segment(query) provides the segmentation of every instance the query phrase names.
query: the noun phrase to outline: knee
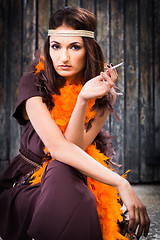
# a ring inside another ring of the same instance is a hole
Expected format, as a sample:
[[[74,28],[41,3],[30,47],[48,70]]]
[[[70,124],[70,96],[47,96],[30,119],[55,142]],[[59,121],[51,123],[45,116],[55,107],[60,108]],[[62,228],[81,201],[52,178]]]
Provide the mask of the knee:
[[[68,183],[68,182],[72,182],[75,177],[73,168],[68,165],[61,162],[57,160],[52,160],[47,166],[43,175],[42,181],[42,185],[45,184],[49,184],[53,183],[54,184],[56,183],[64,185]]]
[[[43,176],[41,187],[41,195],[43,195],[43,198],[47,198],[51,199],[51,198],[55,199],[55,197],[60,197],[60,201],[62,201],[62,203],[64,199],[67,201],[76,196],[77,196],[77,201],[83,195],[86,190],[87,186],[84,183],[77,175],[75,169],[66,164],[63,163],[56,160],[53,160],[53,161],[49,163]]]

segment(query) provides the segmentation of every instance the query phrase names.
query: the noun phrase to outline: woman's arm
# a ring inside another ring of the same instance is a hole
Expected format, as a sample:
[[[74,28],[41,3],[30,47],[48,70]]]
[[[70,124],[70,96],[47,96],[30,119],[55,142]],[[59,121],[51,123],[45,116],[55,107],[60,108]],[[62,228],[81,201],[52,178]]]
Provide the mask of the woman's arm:
[[[110,69],[108,67],[109,71],[107,75],[107,73],[103,75],[103,78],[101,75],[94,78],[87,82],[83,87],[78,97],[77,102],[74,109],[68,125],[65,134],[66,139],[80,147],[84,150],[88,149],[87,148],[93,141],[103,126],[109,114],[109,110],[108,109],[104,109],[104,113],[103,117],[100,116],[102,110],[96,110],[96,115],[94,120],[92,124],[92,128],[87,133],[85,130],[85,120],[87,104],[89,99],[95,98],[99,98],[107,94],[111,89],[117,78],[117,74],[116,70]],[[113,97],[113,102],[114,104],[116,98],[114,94]],[[107,81],[108,82],[103,81],[104,77]]]
[[[45,145],[48,149],[53,157],[58,160],[71,166],[77,169],[86,175],[106,184],[116,187],[118,190],[122,200],[126,206],[129,212],[130,220],[129,227],[133,233],[139,224],[138,236],[140,236],[144,230],[144,235],[147,235],[149,227],[149,219],[146,210],[144,206],[138,198],[134,191],[128,182],[120,176],[112,171],[106,168],[91,157],[87,154],[81,149],[77,146],[70,142],[65,139],[55,122],[51,117],[49,112],[46,106],[43,102],[41,97],[32,97],[26,101],[26,108],[27,114],[33,126]]]
[[[45,103],[44,104],[41,97],[32,97],[26,101],[26,110],[29,118],[35,130],[39,136],[42,140],[44,144],[48,149],[52,156],[56,159],[74,167],[84,173],[84,174],[104,183],[117,187],[120,180],[123,181],[121,177],[112,171],[108,170],[87,154],[84,151],[74,144],[66,140],[58,127],[55,122],[51,117]]]
[[[85,127],[85,123],[86,109],[87,105],[86,101],[82,101],[84,100],[79,98],[78,97],[76,105],[74,109],[69,123],[66,130],[65,134],[65,138],[69,141],[75,144],[84,150],[86,150],[88,147],[93,141],[102,128],[110,112],[106,107],[104,110],[103,118],[101,115],[102,113],[102,110],[96,110],[96,114],[92,123],[92,128],[88,131],[86,133]]]

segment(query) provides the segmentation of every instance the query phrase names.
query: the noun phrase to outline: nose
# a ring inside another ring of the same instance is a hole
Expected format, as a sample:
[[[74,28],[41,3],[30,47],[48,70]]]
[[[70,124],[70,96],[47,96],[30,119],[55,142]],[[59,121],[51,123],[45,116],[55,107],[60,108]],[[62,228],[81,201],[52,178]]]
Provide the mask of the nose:
[[[61,55],[61,59],[63,62],[67,62],[69,59],[69,54],[67,50],[68,49],[62,49]]]

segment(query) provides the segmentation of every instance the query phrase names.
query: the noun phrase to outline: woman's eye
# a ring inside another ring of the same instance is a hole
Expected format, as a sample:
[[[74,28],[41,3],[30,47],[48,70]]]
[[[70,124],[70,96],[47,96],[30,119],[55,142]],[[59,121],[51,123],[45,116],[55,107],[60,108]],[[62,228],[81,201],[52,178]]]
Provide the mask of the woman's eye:
[[[74,45],[70,48],[74,50],[79,50],[81,47],[77,45]]]
[[[55,44],[51,46],[54,50],[60,49],[60,46],[56,44]]]

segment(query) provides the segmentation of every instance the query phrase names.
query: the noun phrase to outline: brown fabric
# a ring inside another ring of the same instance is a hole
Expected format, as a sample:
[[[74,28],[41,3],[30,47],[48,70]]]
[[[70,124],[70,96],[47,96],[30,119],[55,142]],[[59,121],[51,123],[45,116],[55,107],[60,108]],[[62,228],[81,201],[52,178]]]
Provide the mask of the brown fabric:
[[[0,178],[0,187],[5,188],[12,188],[14,183],[18,181],[20,178],[20,177],[25,175],[29,172],[34,169],[33,165],[30,164],[25,161],[24,160],[21,156],[20,154],[14,158],[11,162],[11,163],[4,173]],[[26,150],[22,144],[21,147],[20,152],[24,154],[24,156],[25,156],[31,159],[35,162],[39,164],[43,163],[42,162],[42,158],[36,155],[29,150]]]
[[[33,187],[30,187],[29,182],[17,187],[13,187],[13,184],[19,180],[21,176],[23,176],[34,168],[30,164],[23,160],[20,154],[15,157],[0,179],[0,235],[3,240],[8,240],[12,239],[15,240],[22,239],[26,240],[31,239],[26,233],[32,217],[32,212],[34,211],[37,195],[40,189],[38,184]],[[43,160],[37,156],[29,151],[27,152],[22,146],[21,151],[27,156],[32,157],[33,161],[38,162]],[[19,205],[20,209],[17,209],[17,197],[20,195],[24,202],[21,206]],[[20,217],[21,208],[25,207],[24,208],[25,212]]]
[[[35,131],[30,121],[27,121],[23,119],[22,113],[22,109],[26,100],[32,97],[39,96],[43,97],[44,95],[44,93],[37,88],[35,81],[35,75],[32,73],[27,73],[22,76],[22,77],[19,84],[19,92],[18,101],[16,105],[15,112],[14,110],[13,116],[18,122],[22,127],[22,137],[21,142],[26,149],[28,149],[32,152],[41,157],[45,157],[43,156],[45,155],[43,151],[44,145],[43,143]]]

